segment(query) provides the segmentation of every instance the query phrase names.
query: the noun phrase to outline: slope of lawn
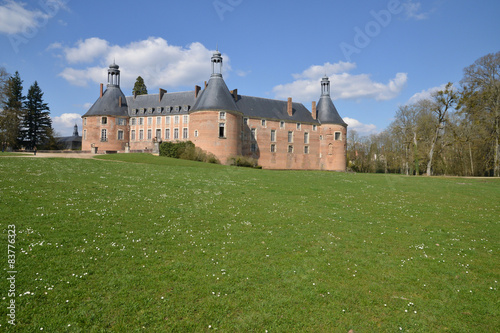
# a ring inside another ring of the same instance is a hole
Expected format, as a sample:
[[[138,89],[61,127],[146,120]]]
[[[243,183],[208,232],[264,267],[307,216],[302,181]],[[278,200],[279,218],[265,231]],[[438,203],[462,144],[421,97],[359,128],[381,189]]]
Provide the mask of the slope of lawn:
[[[498,284],[500,277],[500,179],[484,179],[408,177],[396,175],[356,174],[304,171],[277,171],[246,169],[171,159],[142,154],[116,154],[93,159],[33,158],[0,158],[0,223],[4,276],[1,285],[1,326],[12,332],[140,332],[144,331],[201,332],[347,332],[352,329],[356,332],[500,332]],[[9,225],[15,225],[16,327],[8,323],[9,289],[7,247]]]

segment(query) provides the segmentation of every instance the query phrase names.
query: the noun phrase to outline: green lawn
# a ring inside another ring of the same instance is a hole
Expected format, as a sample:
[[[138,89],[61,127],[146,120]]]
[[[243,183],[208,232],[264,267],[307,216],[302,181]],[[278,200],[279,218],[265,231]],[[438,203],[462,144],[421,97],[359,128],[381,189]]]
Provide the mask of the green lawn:
[[[116,154],[93,159],[0,158],[0,207],[4,276],[0,293],[2,297],[0,325],[8,331],[29,332],[130,332],[154,331],[192,332],[347,332],[352,329],[356,332],[500,332],[500,305],[498,293],[500,274],[500,179],[482,179],[409,177],[395,175],[333,173],[329,172],[256,170],[177,160],[141,154]],[[7,307],[10,301],[8,277],[7,240],[9,225],[16,225],[16,327],[7,323]]]

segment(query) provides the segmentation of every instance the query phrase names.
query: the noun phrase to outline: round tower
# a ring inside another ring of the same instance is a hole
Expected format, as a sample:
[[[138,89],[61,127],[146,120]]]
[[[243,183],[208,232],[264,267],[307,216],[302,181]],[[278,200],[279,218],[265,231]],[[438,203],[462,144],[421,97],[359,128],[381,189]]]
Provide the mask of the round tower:
[[[113,62],[108,69],[108,81],[106,90],[103,93],[103,87],[101,83],[100,96],[92,106],[82,117],[83,125],[82,150],[111,151],[119,151],[125,149],[125,145],[129,140],[129,134],[127,125],[129,116],[127,102],[126,98],[120,88],[120,73],[119,66]]]
[[[340,116],[335,106],[332,101],[330,94],[330,79],[325,75],[321,81],[321,96],[317,106],[317,118],[321,124],[320,129],[320,157],[320,168],[325,170],[338,171],[346,171],[347,139],[347,125]]]
[[[198,96],[193,107],[190,111],[190,136],[192,142],[197,146],[204,150],[211,152],[219,159],[221,163],[225,164],[228,158],[232,156],[241,155],[241,140],[242,114],[238,109],[235,98],[229,91],[222,77],[222,69],[223,59],[218,49],[211,58],[212,72],[210,79],[204,90]]]

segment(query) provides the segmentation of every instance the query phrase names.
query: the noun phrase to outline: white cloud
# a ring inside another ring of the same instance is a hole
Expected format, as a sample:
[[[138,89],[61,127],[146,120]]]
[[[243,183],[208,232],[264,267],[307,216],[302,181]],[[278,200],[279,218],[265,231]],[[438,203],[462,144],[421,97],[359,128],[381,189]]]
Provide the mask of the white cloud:
[[[312,100],[316,100],[320,95],[320,82],[322,77],[326,74],[330,78],[331,84],[331,94],[333,99],[360,99],[365,98],[379,100],[389,100],[397,97],[406,84],[407,80],[407,73],[397,73],[395,77],[386,84],[375,82],[371,79],[369,74],[359,74],[355,75],[346,73],[356,67],[355,63],[344,62],[340,62],[335,64],[326,63],[321,66],[315,65],[310,67],[301,73],[291,75],[296,79],[293,82],[276,86],[272,89],[277,98],[285,99],[291,96],[299,101],[306,103]]]
[[[145,40],[137,41],[124,46],[112,45],[107,41],[99,38],[91,38],[77,42],[74,47],[61,47],[65,60],[70,64],[79,64],[93,62],[93,65],[84,68],[66,67],[59,75],[74,85],[85,86],[90,82],[99,83],[106,83],[106,69],[114,60],[120,66],[122,87],[132,87],[137,77],[141,76],[145,81],[147,87],[156,87],[171,88],[199,84],[209,77],[211,73],[209,60],[214,53],[199,42],[188,44],[186,47],[171,45],[163,38],[151,37]],[[223,54],[224,60],[223,74],[231,70],[229,57]]]
[[[365,124],[355,119],[347,117],[342,118],[348,125],[348,130],[355,130],[359,134],[362,136],[373,134],[378,132],[377,129],[376,125],[372,124]]]
[[[76,113],[63,113],[61,116],[52,117],[52,124],[56,134],[63,136],[70,136],[73,132],[74,125],[77,123],[79,130],[81,136],[81,130],[82,124],[81,115]]]
[[[424,20],[429,18],[430,14],[430,12],[423,12],[421,9],[421,5],[423,5],[419,2],[414,2],[411,0],[407,0],[403,5],[403,6],[407,19]]]
[[[414,94],[408,101],[409,104],[417,103],[418,101],[426,99],[430,99],[432,96],[432,94],[445,89],[446,85],[447,84],[442,84],[442,85],[430,88]]]
[[[34,33],[36,29],[46,24],[49,19],[55,16],[60,9],[64,9],[68,10],[64,0],[38,1],[38,8],[31,10],[25,8],[27,4],[10,0],[6,0],[0,7],[0,33],[3,33],[11,35],[21,33],[29,35]]]

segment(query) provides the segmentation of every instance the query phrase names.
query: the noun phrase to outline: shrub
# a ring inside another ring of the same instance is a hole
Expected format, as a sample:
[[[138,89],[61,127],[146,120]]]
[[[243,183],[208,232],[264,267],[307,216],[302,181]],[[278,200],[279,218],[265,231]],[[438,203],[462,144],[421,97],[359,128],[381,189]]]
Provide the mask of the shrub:
[[[249,157],[238,155],[239,156],[235,156],[228,158],[228,164],[234,166],[247,167],[256,168],[260,168],[262,167],[258,166],[258,162],[256,159]]]
[[[182,159],[204,162],[218,164],[220,164],[219,160],[212,153],[208,153],[197,147],[190,141],[179,141],[177,142],[163,142],[160,146],[160,156]]]

